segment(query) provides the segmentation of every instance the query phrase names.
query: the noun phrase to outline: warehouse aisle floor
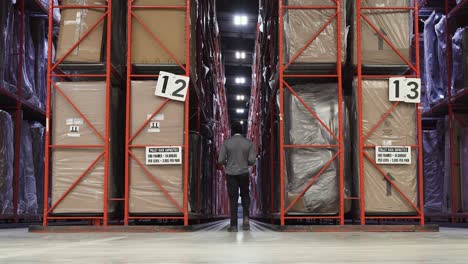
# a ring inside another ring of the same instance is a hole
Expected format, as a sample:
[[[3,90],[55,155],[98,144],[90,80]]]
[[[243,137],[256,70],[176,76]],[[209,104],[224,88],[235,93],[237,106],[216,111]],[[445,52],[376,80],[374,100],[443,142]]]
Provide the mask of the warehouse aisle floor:
[[[24,229],[14,229],[0,230],[0,263],[157,263],[326,263],[468,263],[468,229],[450,229],[442,228],[440,233],[279,233],[256,227],[250,232],[229,233],[225,231],[227,221],[207,229],[192,233],[148,233],[144,234],[126,233],[33,234]]]

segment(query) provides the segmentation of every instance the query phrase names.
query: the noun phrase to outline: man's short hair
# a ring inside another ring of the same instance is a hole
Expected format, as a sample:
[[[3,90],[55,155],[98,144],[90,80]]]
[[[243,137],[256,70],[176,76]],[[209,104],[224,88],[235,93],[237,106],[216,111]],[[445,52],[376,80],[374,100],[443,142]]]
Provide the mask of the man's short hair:
[[[243,128],[242,124],[241,124],[238,122],[234,122],[232,125],[232,134],[243,134]]]

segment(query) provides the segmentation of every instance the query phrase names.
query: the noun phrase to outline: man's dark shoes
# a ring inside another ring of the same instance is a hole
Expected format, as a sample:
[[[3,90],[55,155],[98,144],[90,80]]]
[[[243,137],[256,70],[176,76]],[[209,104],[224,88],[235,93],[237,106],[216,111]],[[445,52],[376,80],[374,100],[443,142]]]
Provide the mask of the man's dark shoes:
[[[238,230],[237,226],[231,226],[228,228],[228,232],[238,232]]]
[[[248,231],[250,230],[250,226],[249,219],[248,217],[244,217],[243,222],[243,229],[244,231]]]

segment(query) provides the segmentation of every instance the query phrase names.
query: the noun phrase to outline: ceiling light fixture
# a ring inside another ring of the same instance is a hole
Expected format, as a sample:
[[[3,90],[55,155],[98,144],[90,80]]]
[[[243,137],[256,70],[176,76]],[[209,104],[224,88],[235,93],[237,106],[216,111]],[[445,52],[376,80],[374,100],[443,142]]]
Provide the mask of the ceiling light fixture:
[[[235,79],[235,83],[238,84],[245,84],[246,80],[244,77],[238,77],[236,78]]]
[[[234,24],[237,26],[243,26],[247,25],[248,21],[248,17],[245,15],[235,15],[234,18]]]
[[[236,98],[238,101],[244,101],[245,100],[245,96],[243,95],[237,95]]]
[[[236,109],[236,113],[239,114],[244,114],[245,113],[245,109]]]
[[[242,51],[236,51],[235,55],[236,59],[245,59],[246,57],[246,53],[244,51],[240,52]]]

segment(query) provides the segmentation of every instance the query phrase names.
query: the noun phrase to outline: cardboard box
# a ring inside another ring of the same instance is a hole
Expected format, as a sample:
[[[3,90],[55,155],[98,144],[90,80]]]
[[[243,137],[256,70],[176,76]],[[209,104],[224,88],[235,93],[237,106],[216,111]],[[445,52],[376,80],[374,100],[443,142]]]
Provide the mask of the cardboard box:
[[[410,52],[411,48],[411,36],[413,29],[412,16],[410,10],[362,10],[363,15],[378,29],[401,54],[407,61],[411,62]],[[404,61],[378,34],[364,19],[361,19],[361,30],[362,64],[367,66],[372,65],[380,66],[403,65],[407,65]],[[412,5],[409,0],[363,0],[362,7],[411,7]],[[353,64],[357,66],[357,41],[356,6],[355,2],[352,14],[354,27],[353,56]]]
[[[285,64],[287,64],[310,40],[314,36],[336,12],[335,10],[325,9],[289,9],[285,13],[284,22]],[[334,19],[301,54],[298,58],[294,60],[294,63],[331,63],[335,64],[337,60],[337,32],[336,19]],[[335,5],[332,1],[314,0],[287,0],[287,6],[331,6]],[[345,61],[346,51],[346,44],[345,33],[346,27],[345,23],[346,3],[342,3],[342,19],[341,23],[342,45],[342,60]]]
[[[129,212],[135,214],[168,213],[182,213],[170,200],[152,179],[134,159],[130,157],[130,205]],[[183,102],[173,101],[169,101],[152,120],[160,125],[158,129],[153,128],[150,123],[137,135],[131,143],[131,145],[159,146],[182,146],[184,142],[184,110],[185,106]],[[156,85],[156,81],[132,81],[131,104],[131,121],[130,134],[134,135],[138,130],[148,119],[167,99],[159,97],[154,95]],[[177,165],[146,165],[145,148],[132,148],[131,150],[137,158],[171,196],[182,209],[183,207],[183,164]]]
[[[176,9],[136,9],[134,12],[138,18],[142,20],[150,30],[160,41],[175,57],[181,64],[185,64],[186,36],[186,10]],[[172,57],[151,35],[135,17],[132,21],[132,63],[137,64],[173,65],[178,63]],[[136,6],[140,5],[157,6],[179,5],[186,6],[186,0],[136,0],[133,4]]]
[[[104,14],[106,10],[105,8],[101,8],[97,9],[62,9],[62,13],[56,58],[58,60],[64,56],[96,23]],[[99,24],[65,59],[64,62],[75,63],[101,63],[102,57],[105,19],[99,23]],[[61,5],[63,6],[78,5],[106,5],[106,0],[64,0]]]
[[[384,177],[380,172],[368,159],[364,157],[364,170],[365,212],[372,214],[410,214],[415,213],[415,210]],[[416,105],[401,102],[393,111],[382,123],[368,138],[363,144],[374,146],[404,146],[415,145],[417,138],[416,115]],[[393,105],[388,99],[388,80],[363,80],[362,85],[362,116],[363,133],[362,138],[365,138],[373,128]],[[378,165],[382,170],[393,178],[394,182],[413,204],[417,205],[417,154],[414,148],[411,152],[411,164],[407,165]],[[371,159],[375,161],[375,148],[366,148],[365,152]],[[358,182],[360,172],[356,172],[355,178],[355,182]],[[359,167],[358,155],[356,158],[355,168]],[[355,93],[357,89],[357,80],[354,84]],[[359,141],[355,140],[355,150]]]
[[[122,153],[116,152],[121,144],[117,139],[118,134],[123,132],[123,127],[119,128],[119,121],[123,119],[123,111],[118,110],[119,98],[117,98],[117,90],[111,90],[112,98],[110,116],[110,136],[109,171],[109,185],[104,187],[104,173],[105,167],[104,156],[98,161],[76,186],[59,204],[51,213],[70,214],[98,214],[103,212],[104,198],[104,188],[108,188],[109,197],[117,197],[117,183],[122,177],[123,168],[119,168],[119,164],[123,164]],[[52,96],[52,128],[51,145],[102,145],[105,143],[93,131],[83,118],[67,101],[57,90]],[[56,148],[51,151],[52,204],[56,203],[60,198],[86,170],[104,150],[104,148]],[[106,117],[106,82],[63,82],[56,84],[63,92],[76,106],[103,137],[105,137]],[[113,212],[116,204],[111,202],[109,206],[109,212]]]

